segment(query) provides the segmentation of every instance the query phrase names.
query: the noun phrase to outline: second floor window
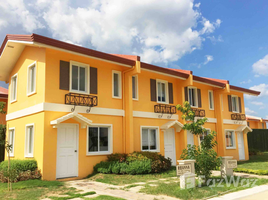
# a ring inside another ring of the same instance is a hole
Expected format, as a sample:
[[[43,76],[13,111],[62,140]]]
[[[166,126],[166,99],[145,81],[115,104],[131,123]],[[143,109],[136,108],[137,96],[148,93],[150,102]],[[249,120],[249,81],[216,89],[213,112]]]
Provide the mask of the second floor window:
[[[17,81],[18,77],[17,74],[15,75],[11,78],[11,102],[13,102],[17,100]]]
[[[200,143],[200,145],[203,140],[204,140],[205,136],[206,136],[211,133],[210,130],[211,129],[207,129],[203,134],[199,135]]]
[[[168,102],[167,98],[168,94],[168,83],[165,81],[157,80],[157,102],[160,103],[166,103]]]
[[[119,71],[113,71],[112,78],[113,84],[112,82],[113,92],[112,90],[113,94],[113,98],[121,98],[121,72]]]
[[[132,98],[136,100],[138,99],[138,79],[137,75],[133,76],[132,77]]]
[[[28,83],[27,94],[30,95],[36,92],[36,63],[34,63],[28,67]]]
[[[232,96],[232,111],[235,112],[239,112],[238,99],[238,97],[236,96]]]
[[[88,66],[79,63],[71,62],[71,91],[75,92],[88,93],[88,87],[89,83],[88,72]]]
[[[208,95],[209,93],[209,108],[210,110],[214,110],[214,100],[213,91],[209,91]]]
[[[197,88],[193,88],[189,87],[188,89],[188,93],[189,97],[188,96],[189,102],[189,104],[194,107],[197,107],[198,106],[197,97]]]

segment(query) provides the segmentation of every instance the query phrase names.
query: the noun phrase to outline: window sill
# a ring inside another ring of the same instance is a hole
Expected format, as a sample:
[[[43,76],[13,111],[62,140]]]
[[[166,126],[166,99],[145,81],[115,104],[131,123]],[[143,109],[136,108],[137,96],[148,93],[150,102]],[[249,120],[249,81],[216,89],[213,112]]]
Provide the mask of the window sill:
[[[209,110],[213,110],[214,112],[214,107],[213,109],[209,109]]]
[[[31,93],[28,93],[27,96],[29,97],[33,95],[36,94],[36,91],[35,91]]]
[[[231,149],[232,150],[237,148],[235,147],[226,147],[227,150]]]
[[[232,111],[232,113],[240,113],[237,111]]]
[[[17,102],[16,98],[15,100],[10,101],[11,104]]]
[[[162,104],[170,104],[167,102],[161,102],[157,101],[157,103]]]
[[[140,150],[143,152],[160,152],[160,150]]]
[[[77,91],[69,90],[70,93],[82,94],[89,95],[91,94],[89,92]]]
[[[105,152],[101,153],[97,152],[95,153],[87,153],[86,156],[101,156],[110,155],[113,153],[111,152]]]
[[[118,99],[122,99],[122,97],[118,97],[114,96],[111,98]]]
[[[34,158],[34,156],[32,155],[25,155],[25,158]]]
[[[137,98],[133,98],[133,100],[138,101],[138,99]]]

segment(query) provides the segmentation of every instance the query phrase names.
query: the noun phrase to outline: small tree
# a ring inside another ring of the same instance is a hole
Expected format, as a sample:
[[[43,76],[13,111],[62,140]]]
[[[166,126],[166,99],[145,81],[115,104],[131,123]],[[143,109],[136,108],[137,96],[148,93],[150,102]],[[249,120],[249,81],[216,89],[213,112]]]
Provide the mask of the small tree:
[[[216,135],[216,131],[214,131],[206,136],[205,136],[203,141],[202,141],[200,146],[193,145],[189,145],[187,146],[188,148],[183,150],[181,157],[181,159],[194,159],[196,160],[195,167],[197,175],[203,175],[206,181],[211,175],[213,170],[220,166],[221,164],[221,158],[216,156],[218,155],[214,149],[214,148],[217,144],[217,143],[214,139]],[[183,119],[187,120],[183,127],[184,130],[189,130],[192,134],[197,135],[202,135],[206,130],[206,129],[202,127],[206,122],[208,118],[203,118],[195,120],[195,114],[190,105],[189,102],[185,101],[183,105],[184,106],[178,105],[176,106],[179,111],[182,112],[182,119]]]
[[[7,141],[6,140],[6,125],[1,120],[0,129],[0,145],[2,145],[4,146],[6,151],[7,151],[8,157],[8,170],[4,172],[5,176],[8,177],[8,191],[12,190],[12,180],[15,175],[13,175],[18,173],[14,173],[14,170],[11,170],[10,167],[10,153],[12,149],[12,145]],[[6,111],[4,110],[6,103],[4,102],[0,102],[0,114],[2,115],[6,114]]]

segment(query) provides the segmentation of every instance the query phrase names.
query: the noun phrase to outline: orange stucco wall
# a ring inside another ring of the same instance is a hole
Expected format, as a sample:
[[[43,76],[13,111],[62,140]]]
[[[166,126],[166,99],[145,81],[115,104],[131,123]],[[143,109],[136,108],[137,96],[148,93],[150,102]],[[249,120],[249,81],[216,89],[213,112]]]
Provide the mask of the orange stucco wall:
[[[152,113],[157,102],[151,101],[150,92],[150,79],[160,79],[168,82],[173,83],[173,91],[174,105],[181,104],[184,102],[184,87],[191,86],[201,89],[202,107],[205,111],[207,118],[216,119],[206,123],[204,127],[217,132],[217,138],[218,146],[216,150],[220,156],[234,156],[235,159],[239,159],[237,139],[237,132],[236,135],[236,149],[226,149],[225,144],[225,130],[228,129],[236,130],[242,124],[224,124],[223,121],[231,119],[231,113],[228,109],[228,104],[227,95],[233,94],[241,97],[242,102],[242,113],[244,113],[244,105],[243,94],[235,91],[230,91],[191,81],[192,75],[188,80],[184,80],[151,71],[143,70],[139,71],[138,64],[133,69],[113,63],[60,51],[49,49],[30,47],[26,47],[20,57],[10,75],[10,77],[18,72],[18,88],[17,101],[13,103],[8,103],[8,114],[42,103],[54,103],[58,105],[63,105],[65,96],[69,91],[59,89],[59,80],[60,60],[69,61],[75,61],[87,64],[98,69],[98,107],[117,109],[120,111],[124,110],[124,116],[119,116],[92,114],[81,114],[95,123],[102,124],[113,124],[113,152],[117,153],[137,151],[141,151],[141,126],[154,126],[159,127],[159,142],[160,146],[159,153],[165,155],[164,146],[164,131],[160,129],[161,126],[173,119],[146,117],[133,117],[133,111],[140,111]],[[31,123],[35,123],[34,156],[43,174],[43,179],[50,180],[54,180],[56,176],[57,144],[57,128],[53,128],[50,122],[71,112],[64,110],[65,111],[51,110],[42,112],[14,119],[8,121],[8,127],[15,127],[16,131],[15,136],[15,144],[14,159],[27,159],[24,157],[25,137],[25,125]],[[99,162],[106,159],[106,155],[90,156],[86,154],[86,135],[87,129],[82,129],[79,124],[79,158],[78,169],[79,173],[78,178],[82,178],[93,172],[93,166]],[[37,63],[37,90],[35,95],[27,96],[26,86],[27,82],[27,72],[28,66],[36,61]],[[122,98],[118,99],[112,98],[112,70],[121,71],[122,79]],[[176,160],[180,159],[181,152],[187,146],[187,135],[186,131],[175,132]],[[131,76],[136,73],[138,77],[138,100],[132,100]],[[213,89],[214,99],[214,110],[209,109],[208,91]],[[246,159],[248,159],[247,138],[244,133],[244,142]],[[63,123],[79,123],[74,120],[68,120]],[[198,137],[194,136],[194,144],[198,145]],[[181,113],[177,113],[180,122],[185,123],[181,118]],[[223,95],[223,102],[221,102],[221,95]]]
[[[247,120],[247,124],[248,123],[250,128],[255,129],[267,129],[267,126],[266,122],[255,121],[251,120]]]

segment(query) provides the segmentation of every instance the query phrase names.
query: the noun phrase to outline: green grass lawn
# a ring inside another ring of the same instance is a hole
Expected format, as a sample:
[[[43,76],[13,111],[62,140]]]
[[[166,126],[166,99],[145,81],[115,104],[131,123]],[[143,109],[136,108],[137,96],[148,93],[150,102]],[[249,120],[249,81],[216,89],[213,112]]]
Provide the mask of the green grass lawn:
[[[138,182],[145,182],[149,180],[154,180],[163,178],[176,177],[176,169],[177,168],[173,167],[171,169],[165,172],[157,174],[136,175],[126,175],[108,174],[103,174],[97,173],[99,174],[93,174],[89,176],[89,179],[92,180],[99,182],[111,184],[116,185],[121,185],[130,184]]]
[[[264,152],[264,155],[254,155],[250,156],[248,161],[242,161],[238,162],[238,168],[243,168],[255,170],[268,170],[268,152]]]
[[[222,187],[211,187],[207,186],[201,187],[197,187],[193,189],[180,189],[180,184],[175,182],[167,184],[163,182],[159,182],[157,185],[159,186],[150,186],[146,183],[145,188],[141,189],[140,192],[156,195],[165,195],[174,197],[182,199],[201,199],[210,197],[215,196],[223,195],[223,194],[232,192],[249,188],[252,184],[252,182],[250,182],[249,186],[244,187],[239,184],[237,185],[240,187],[235,187],[233,183],[228,186],[225,182],[222,183]],[[255,185],[260,185],[268,183],[268,179],[257,179],[257,181]],[[215,180],[215,186],[217,186],[218,181],[221,177],[213,177],[213,180]],[[242,182],[244,186],[248,182]],[[240,183],[244,179],[240,179]],[[213,181],[212,184],[210,185],[213,185]]]

